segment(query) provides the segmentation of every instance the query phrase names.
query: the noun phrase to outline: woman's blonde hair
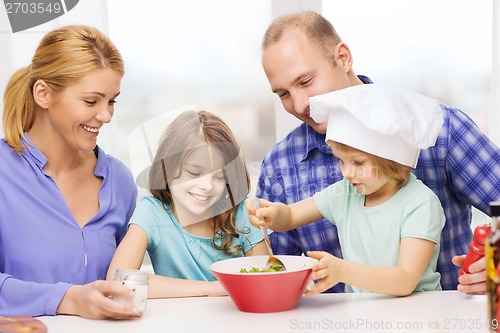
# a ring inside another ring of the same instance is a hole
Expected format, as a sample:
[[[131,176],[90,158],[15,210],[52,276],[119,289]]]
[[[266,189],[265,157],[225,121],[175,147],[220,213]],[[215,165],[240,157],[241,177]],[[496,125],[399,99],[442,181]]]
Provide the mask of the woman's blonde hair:
[[[269,46],[279,42],[284,33],[292,29],[298,29],[304,32],[305,35],[322,50],[333,66],[335,66],[334,53],[335,48],[342,40],[330,22],[318,13],[311,11],[301,11],[279,17],[271,23],[264,36],[262,44],[262,49],[264,50]]]
[[[17,153],[21,153],[24,147],[21,138],[25,140],[24,133],[31,129],[36,119],[36,106],[33,96],[33,85],[39,79],[45,82],[50,93],[55,94],[60,93],[69,85],[95,70],[109,68],[124,76],[124,63],[120,53],[113,43],[100,31],[93,27],[81,25],[69,25],[52,31],[45,35],[36,50],[30,65],[17,70],[9,80],[4,95],[3,129],[6,141]]]
[[[237,206],[248,194],[250,189],[250,177],[235,137],[231,130],[224,121],[212,113],[204,111],[185,111],[173,120],[167,127],[161,137],[154,161],[149,172],[149,190],[151,194],[165,205],[175,208],[168,183],[182,174],[182,166],[186,157],[195,149],[199,148],[202,143],[220,151],[224,159],[224,167],[223,172],[226,184],[226,192],[214,206],[214,216],[211,220],[215,236],[211,240],[213,247],[224,252],[229,255],[234,255],[242,250],[240,246],[231,246],[233,239],[240,237],[239,233],[247,233],[247,230],[238,230],[235,223]],[[220,245],[216,244],[215,239],[220,239]]]
[[[328,143],[333,149],[345,152],[360,152],[367,155],[371,163],[376,167],[378,172],[380,172],[387,177],[391,179],[395,180],[399,188],[403,186],[409,180],[411,169],[411,167],[401,164],[397,162],[374,155],[366,152],[341,143],[329,140]]]

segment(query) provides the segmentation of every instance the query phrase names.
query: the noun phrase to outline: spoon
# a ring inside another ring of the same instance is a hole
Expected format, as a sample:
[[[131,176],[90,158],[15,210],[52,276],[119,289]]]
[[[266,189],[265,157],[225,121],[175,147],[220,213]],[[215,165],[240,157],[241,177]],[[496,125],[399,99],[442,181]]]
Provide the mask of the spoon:
[[[274,256],[273,253],[270,240],[268,236],[267,227],[266,227],[262,225],[261,224],[260,229],[263,235],[264,241],[266,245],[268,251],[269,257],[266,264],[266,270],[268,270],[272,269],[272,271],[286,271],[285,265],[284,265],[282,261]],[[253,198],[252,201],[253,206],[256,211],[260,206],[260,199],[258,198]]]

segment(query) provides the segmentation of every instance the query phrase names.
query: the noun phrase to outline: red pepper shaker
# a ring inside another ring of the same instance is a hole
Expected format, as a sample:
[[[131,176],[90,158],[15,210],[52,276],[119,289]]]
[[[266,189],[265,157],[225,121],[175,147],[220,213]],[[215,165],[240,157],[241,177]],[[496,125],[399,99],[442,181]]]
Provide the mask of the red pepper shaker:
[[[474,232],[473,239],[470,244],[470,248],[463,263],[460,271],[459,276],[470,273],[468,269],[470,265],[478,260],[484,256],[485,251],[484,246],[486,239],[486,237],[490,234],[491,230],[490,224],[486,224],[477,226]]]

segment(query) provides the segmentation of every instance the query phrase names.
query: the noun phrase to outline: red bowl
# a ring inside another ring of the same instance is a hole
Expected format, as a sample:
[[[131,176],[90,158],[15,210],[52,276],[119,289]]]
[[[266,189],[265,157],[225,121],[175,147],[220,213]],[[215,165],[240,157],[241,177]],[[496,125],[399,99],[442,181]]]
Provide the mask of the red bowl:
[[[266,256],[256,256],[242,257],[220,261],[211,265],[212,272],[225,288],[228,294],[239,310],[244,312],[263,313],[277,312],[289,310],[295,308],[308,284],[311,280],[312,267],[317,263],[316,259],[303,256],[296,256],[276,255],[284,264],[287,270],[282,272],[248,273],[239,273],[242,268],[249,270],[253,267],[260,268],[264,268],[268,258],[267,254]]]

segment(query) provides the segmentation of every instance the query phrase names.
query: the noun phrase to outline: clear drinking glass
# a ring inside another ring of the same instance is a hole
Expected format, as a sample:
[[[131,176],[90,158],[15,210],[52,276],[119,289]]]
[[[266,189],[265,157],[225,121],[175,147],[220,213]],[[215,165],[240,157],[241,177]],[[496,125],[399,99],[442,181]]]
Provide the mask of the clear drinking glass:
[[[124,303],[128,303],[136,306],[140,313],[143,313],[146,309],[148,295],[149,283],[149,278],[148,273],[139,270],[129,269],[117,269],[115,275],[114,280],[120,282],[127,287],[135,292],[134,296],[131,298],[125,298],[120,296],[114,295],[113,299]]]

